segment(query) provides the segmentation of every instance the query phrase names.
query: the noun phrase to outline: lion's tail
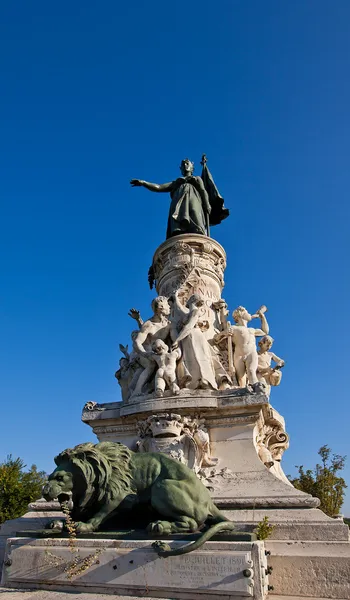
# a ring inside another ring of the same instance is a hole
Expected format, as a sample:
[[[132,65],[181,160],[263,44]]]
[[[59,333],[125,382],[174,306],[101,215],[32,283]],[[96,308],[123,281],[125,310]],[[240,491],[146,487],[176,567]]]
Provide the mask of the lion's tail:
[[[220,532],[225,530],[230,531],[234,530],[235,526],[233,522],[229,521],[223,521],[216,524],[212,526],[199,537],[196,541],[174,549],[171,549],[169,545],[163,542],[156,541],[152,545],[159,555],[160,556],[165,558],[170,556],[183,555],[198,549],[207,541],[211,539],[215,535]]]

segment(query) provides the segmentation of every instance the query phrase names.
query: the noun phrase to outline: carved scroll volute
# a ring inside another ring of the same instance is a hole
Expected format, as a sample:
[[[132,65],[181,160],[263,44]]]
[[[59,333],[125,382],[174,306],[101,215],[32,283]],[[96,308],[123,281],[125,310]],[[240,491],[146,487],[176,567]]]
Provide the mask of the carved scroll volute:
[[[265,444],[269,449],[274,460],[280,462],[282,458],[284,452],[289,446],[289,438],[288,434],[284,431],[275,426],[276,427],[269,427],[269,430],[266,434],[265,440]]]
[[[271,468],[275,462],[280,462],[284,452],[289,446],[289,437],[283,428],[282,424],[275,419],[271,419],[270,422],[260,422],[257,430],[255,439],[256,443],[256,449],[259,457],[267,468]]]

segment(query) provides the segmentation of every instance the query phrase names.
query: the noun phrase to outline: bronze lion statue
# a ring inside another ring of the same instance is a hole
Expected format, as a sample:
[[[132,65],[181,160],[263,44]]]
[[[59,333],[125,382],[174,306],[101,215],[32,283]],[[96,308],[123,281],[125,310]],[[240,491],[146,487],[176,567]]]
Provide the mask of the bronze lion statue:
[[[206,487],[188,467],[162,453],[135,453],[120,443],[102,442],[97,444],[85,443],[64,451],[55,458],[56,468],[49,478],[43,489],[43,496],[48,502],[57,498],[61,504],[72,501],[71,517],[76,523],[77,533],[86,533],[98,530],[104,522],[116,516],[120,509],[131,509],[138,505],[146,513],[149,507],[161,518],[148,524],[147,531],[156,535],[191,532],[204,528],[204,532],[195,542],[178,549],[172,550],[161,542],[156,542],[155,546],[159,554],[166,556],[188,552],[197,548],[219,531],[234,529],[234,524],[226,518],[214,504]]]

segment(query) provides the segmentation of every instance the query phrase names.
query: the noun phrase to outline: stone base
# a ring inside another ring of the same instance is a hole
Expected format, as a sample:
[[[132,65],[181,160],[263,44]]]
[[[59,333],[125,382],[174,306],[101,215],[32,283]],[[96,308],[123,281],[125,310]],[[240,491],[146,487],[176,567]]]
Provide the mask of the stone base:
[[[350,542],[301,542],[297,541],[288,543],[275,541],[266,541],[266,549],[272,553],[268,558],[273,570],[269,580],[274,589],[273,594],[282,596],[286,595],[311,598],[344,599],[348,600],[350,596]]]
[[[2,586],[27,589],[43,589],[74,592],[91,592],[106,594],[164,598],[173,598],[185,600],[205,599],[216,600],[242,599],[264,600],[268,591],[267,565],[263,542],[207,542],[201,549],[186,555],[166,558],[160,558],[151,546],[152,541],[129,541],[76,539],[72,552],[69,540],[61,538],[51,539],[11,538],[8,542],[3,572]],[[87,568],[78,573],[69,568],[75,558],[80,567],[85,559],[88,564]],[[184,542],[171,541],[170,547],[182,546]]]
[[[0,596],[1,600],[76,600],[70,592],[60,592],[43,590],[33,589],[30,590],[26,589],[9,589],[0,587]],[[111,596],[106,594],[86,593],[79,593],[78,600],[111,600]],[[118,596],[120,595],[112,597],[116,600],[132,600],[132,596]],[[153,598],[148,597],[148,600],[156,600],[153,596]]]
[[[140,448],[139,443],[153,442],[152,451],[168,452],[164,445],[166,441],[171,456],[182,453],[191,469],[198,453],[195,435],[193,440],[183,430],[179,434],[165,439],[163,433],[160,444],[155,436],[141,438],[139,425],[153,415],[175,414],[184,419],[195,419],[203,421],[208,433],[210,444],[210,454],[216,461],[213,468],[205,468],[202,476],[204,482],[209,488],[216,503],[223,508],[288,508],[315,507],[319,505],[319,500],[294,488],[283,473],[281,459],[283,452],[288,446],[288,436],[285,431],[283,417],[272,407],[264,394],[250,393],[245,389],[220,391],[200,390],[181,390],[179,397],[168,395],[160,400],[151,396],[142,396],[134,404],[114,403],[94,405],[84,409],[82,420],[91,427],[100,441],[121,442],[133,450]],[[197,463],[197,472],[203,465]],[[188,444],[184,442],[186,435]]]
[[[4,595],[3,600],[72,600],[72,594],[69,592],[61,592],[42,590],[28,590],[20,589],[22,590],[0,588],[0,599]],[[79,593],[78,600],[110,600],[110,595],[91,593]],[[302,596],[289,596],[273,595],[273,600],[306,600],[306,597]],[[132,600],[133,597],[129,596],[114,595],[114,600]],[[156,598],[147,596],[147,600],[156,600]],[[313,600],[327,600],[327,599],[318,597]],[[172,600],[170,597],[166,600]],[[344,598],[343,600],[348,600],[348,598]],[[237,600],[237,595],[234,599]]]
[[[62,513],[58,502],[48,502],[43,499],[41,499],[28,505],[28,512],[24,515],[18,518],[4,522],[0,527],[0,574],[2,569],[3,561],[7,539],[15,536],[17,531],[24,530],[31,531],[45,528],[48,522],[54,519],[60,519],[65,518],[64,514]]]
[[[342,519],[335,519],[329,517],[319,509],[295,508],[267,509],[256,508],[258,509],[236,510],[223,510],[223,513],[236,524],[236,530],[242,532],[253,532],[259,522],[267,515],[270,524],[275,527],[268,541],[275,540],[288,544],[292,541],[331,542],[344,542],[349,543],[349,529]]]

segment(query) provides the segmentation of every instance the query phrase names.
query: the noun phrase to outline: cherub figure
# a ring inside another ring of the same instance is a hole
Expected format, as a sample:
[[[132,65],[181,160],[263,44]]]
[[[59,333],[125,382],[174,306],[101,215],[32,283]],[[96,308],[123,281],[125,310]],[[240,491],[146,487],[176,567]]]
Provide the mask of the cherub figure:
[[[239,387],[245,387],[248,379],[248,383],[252,386],[254,392],[265,391],[264,387],[259,381],[257,375],[258,361],[258,357],[255,340],[256,337],[268,334],[269,329],[265,315],[266,307],[261,307],[257,313],[251,316],[244,307],[240,306],[232,312],[235,323],[235,325],[228,327],[227,331],[222,332],[217,336],[218,340],[231,335],[234,346],[234,353],[233,360]],[[248,327],[248,323],[254,318],[261,318],[261,329],[257,329]]]
[[[124,346],[119,343],[119,347],[124,356],[119,361],[119,369],[116,371],[115,376],[121,388],[122,394],[122,398],[124,402],[128,401],[136,385],[137,381],[143,370],[143,367],[139,364],[138,355],[134,350],[129,354],[128,345]],[[139,330],[134,330],[131,334],[131,338],[133,342],[138,334]]]
[[[167,297],[159,296],[152,301],[152,308],[154,313],[153,317],[143,322],[139,330],[133,339],[133,349],[138,357],[138,361],[143,369],[132,392],[132,396],[142,395],[143,391],[143,387],[151,378],[155,369],[155,364],[152,358],[151,348],[152,342],[158,339],[164,340],[169,336],[170,330],[170,322],[168,317],[170,313],[170,308]]]
[[[282,377],[281,368],[285,366],[285,361],[280,358],[272,352],[270,350],[273,344],[274,340],[271,336],[265,334],[258,343],[259,348],[258,353],[258,363],[257,376],[260,382],[265,383],[268,393],[270,392],[270,387],[279,385]],[[271,367],[272,360],[276,363],[275,367]]]
[[[176,363],[182,354],[178,348],[170,351],[167,345],[160,339],[156,339],[151,344],[152,352],[147,355],[159,365],[155,375],[155,395],[158,397],[163,397],[166,386],[168,386],[171,391],[174,395],[179,395],[180,389],[176,381]]]
[[[129,358],[125,356],[119,360],[119,369],[115,372],[115,376],[121,388],[122,398],[124,402],[128,399],[129,395],[129,364],[130,366]]]

